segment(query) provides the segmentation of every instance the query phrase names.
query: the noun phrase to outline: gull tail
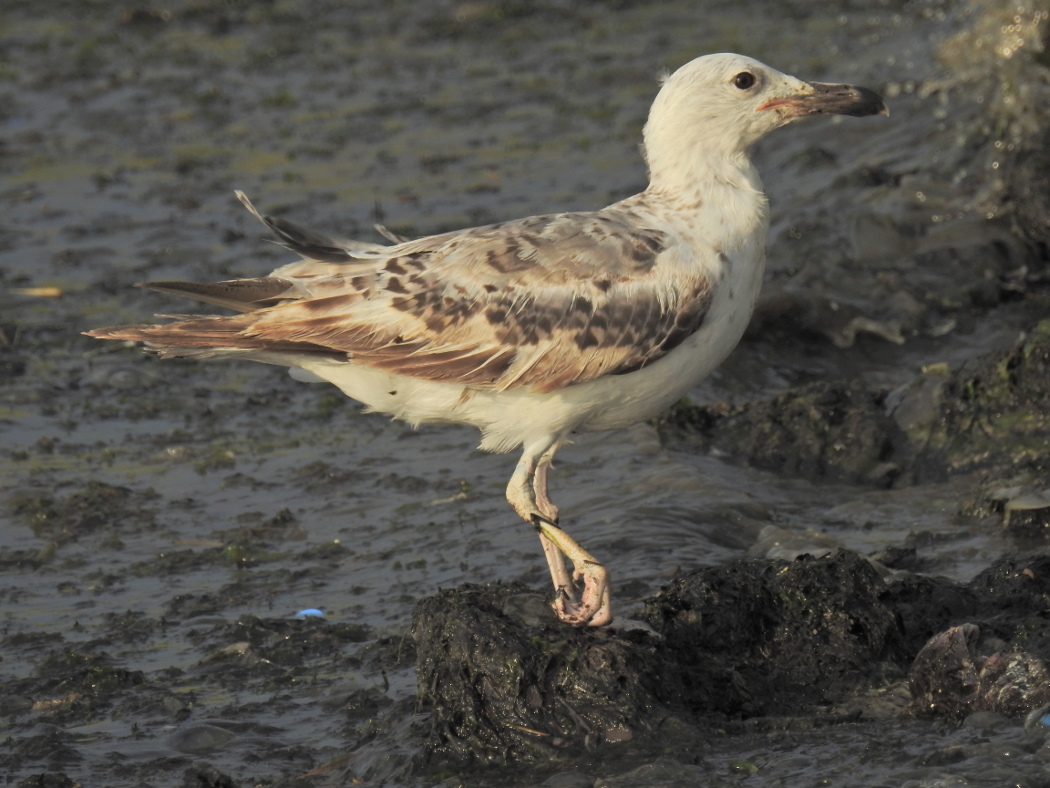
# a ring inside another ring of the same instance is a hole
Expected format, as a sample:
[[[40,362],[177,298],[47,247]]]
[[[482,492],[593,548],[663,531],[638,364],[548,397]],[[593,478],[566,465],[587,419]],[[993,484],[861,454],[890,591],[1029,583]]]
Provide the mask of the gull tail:
[[[345,361],[348,355],[314,343],[268,339],[253,335],[250,330],[254,317],[247,315],[225,316],[187,316],[167,315],[177,322],[151,325],[145,324],[98,328],[84,333],[88,336],[101,339],[143,342],[150,351],[163,358],[208,358],[224,356],[239,356],[268,363],[289,364],[284,358],[289,356],[300,357],[328,358]]]

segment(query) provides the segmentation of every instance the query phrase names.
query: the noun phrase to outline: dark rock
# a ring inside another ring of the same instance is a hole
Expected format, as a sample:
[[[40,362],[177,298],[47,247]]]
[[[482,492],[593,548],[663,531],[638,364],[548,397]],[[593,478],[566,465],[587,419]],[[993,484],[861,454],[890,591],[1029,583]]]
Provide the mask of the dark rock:
[[[74,788],[78,785],[74,780],[63,773],[43,773],[28,777],[17,784],[17,788]]]
[[[700,736],[697,720],[713,714],[747,715],[797,713],[799,708],[830,702],[869,682],[895,661],[904,661],[899,618],[882,600],[886,588],[868,561],[852,553],[841,552],[815,560],[807,556],[794,562],[745,561],[703,570],[677,579],[646,606],[646,618],[663,640],[644,629],[574,629],[547,618],[511,616],[508,601],[524,595],[522,587],[469,585],[428,598],[417,606],[412,629],[420,659],[417,672],[420,699],[432,708],[422,759],[426,768],[540,763],[630,743],[634,751],[664,751],[674,736]]]
[[[973,620],[982,606],[981,597],[972,589],[943,578],[918,575],[904,575],[888,585],[885,601],[893,607],[901,618],[905,641],[905,653],[914,655],[918,653],[925,643],[936,634],[954,625]]]
[[[519,762],[547,762],[559,756],[649,736],[668,714],[658,692],[664,665],[648,632],[569,628],[549,615],[544,622],[531,626],[503,613],[507,599],[526,590],[515,585],[465,586],[422,600],[415,610],[412,632],[420,658],[417,669],[419,699],[432,707],[423,758],[427,767],[503,765]]]
[[[1046,626],[1046,611],[1050,609],[1050,555],[1004,557],[974,577],[969,586],[982,600],[979,619],[974,619],[988,633],[1009,642],[1023,644],[1025,650],[1050,660],[1050,633]]]
[[[896,415],[891,415],[886,393],[867,390],[861,381],[811,383],[790,390],[769,401],[709,406],[680,405],[658,424],[662,439],[674,449],[703,452],[715,450],[755,466],[789,476],[877,486],[938,482],[961,473],[1017,473],[1042,478],[1050,466],[1050,322],[1037,323],[1009,352],[991,354],[967,363],[950,375],[923,376],[896,404]],[[1041,509],[1010,512],[1017,533],[1046,539],[1047,513]],[[1004,511],[1002,503],[989,500],[987,491],[963,509]]]
[[[1033,241],[1046,247],[1050,246],[1050,133],[1046,133],[1038,143],[1019,155],[1010,171],[1009,189],[1019,227],[1026,236]]]
[[[237,783],[228,775],[207,764],[198,764],[184,771],[182,788],[236,788]]]
[[[950,380],[943,391],[943,407],[915,464],[916,481],[937,481],[953,474],[984,470],[1009,470],[1012,474],[1023,468],[1044,473],[1050,464],[1050,321],[1043,321],[1035,326],[1013,349],[1004,354],[992,354],[965,364]]]
[[[943,579],[913,577],[891,584],[889,597],[904,619],[909,651],[919,642],[925,642],[910,670],[910,685],[917,712],[959,719],[977,712],[991,712],[1016,718],[1050,702],[1050,678],[1045,661],[1050,658],[1050,635],[1045,632],[1045,612],[1050,606],[1050,555],[1021,557],[1007,556],[977,575],[968,585],[957,585]]]
[[[909,678],[911,692],[917,708],[922,713],[963,717],[971,710],[978,695],[979,684],[977,659],[974,650],[974,645],[979,636],[979,627],[969,623],[961,626],[953,627],[932,637],[920,651],[911,668]]]
[[[896,469],[889,462],[907,447],[907,437],[891,417],[886,414],[882,395],[865,390],[859,381],[844,383],[815,382],[789,391],[771,400],[732,407],[679,406],[661,422],[661,435],[676,448],[693,448],[704,451],[714,448],[761,468],[787,475],[835,481],[886,486],[892,481]]]
[[[912,546],[889,545],[875,553],[869,554],[870,558],[888,569],[916,571],[922,566],[923,562],[919,556],[916,548]]]
[[[1020,544],[1029,543],[1046,543],[1050,538],[1050,507],[1044,506],[1037,508],[1023,508],[1011,506],[1008,500],[1004,506],[1002,525],[1010,537]]]
[[[702,713],[714,711],[742,715],[772,714],[836,698],[871,679],[880,669],[880,663],[903,658],[901,622],[895,610],[883,601],[886,587],[868,561],[851,552],[841,551],[818,559],[804,556],[793,562],[754,560],[705,569],[678,578],[647,605],[647,620],[666,637],[665,657],[681,670],[682,700],[692,711]]]
[[[431,708],[419,767],[425,770],[515,765],[544,768],[570,760],[577,765],[608,759],[626,747],[636,756],[699,741],[706,720],[736,718],[797,716],[802,709],[846,707],[859,693],[902,676],[902,667],[911,663],[910,684],[919,712],[960,719],[981,711],[1014,718],[1050,701],[1050,677],[1044,664],[1050,641],[1036,629],[1050,603],[1050,556],[1004,559],[964,585],[937,578],[904,575],[887,585],[867,559],[845,550],[818,558],[804,556],[794,561],[747,560],[679,576],[646,604],[644,618],[653,629],[574,629],[558,623],[534,594],[517,585],[464,586],[424,600],[417,606],[413,624],[420,700]],[[987,630],[985,657],[978,650],[981,627]]]
[[[917,710],[921,713],[961,719],[977,712],[990,712],[1010,717],[1021,717],[1050,703],[1050,675],[1044,662],[1030,653],[1017,651],[993,654],[987,657],[980,656],[978,648],[981,632],[978,626],[968,623],[947,630],[931,638],[917,656],[910,671],[910,686]]]
[[[1007,556],[976,575],[970,583],[971,588],[995,596],[997,609],[1015,609],[1017,613],[1036,613],[1050,609],[1050,555],[1038,555],[1027,557]]]

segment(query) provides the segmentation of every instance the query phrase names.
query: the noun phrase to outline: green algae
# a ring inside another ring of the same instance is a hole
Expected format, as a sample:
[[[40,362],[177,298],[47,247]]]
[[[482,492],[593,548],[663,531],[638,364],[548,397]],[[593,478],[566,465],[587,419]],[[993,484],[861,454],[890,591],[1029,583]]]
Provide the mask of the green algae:
[[[918,461],[928,472],[939,466],[949,473],[962,473],[977,470],[1000,473],[1027,467],[1034,470],[1050,467],[1050,321],[1041,321],[1009,351],[966,364],[954,375],[945,392],[945,404],[930,432]]]

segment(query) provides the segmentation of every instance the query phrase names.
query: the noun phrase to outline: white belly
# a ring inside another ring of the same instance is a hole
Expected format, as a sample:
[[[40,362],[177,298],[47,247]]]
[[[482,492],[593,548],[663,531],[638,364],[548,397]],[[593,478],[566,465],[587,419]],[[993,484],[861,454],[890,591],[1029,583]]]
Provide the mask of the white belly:
[[[749,261],[728,262],[701,329],[663,358],[633,373],[603,377],[547,393],[538,393],[524,388],[498,391],[469,388],[461,384],[436,382],[400,376],[350,363],[325,360],[301,360],[301,368],[339,387],[345,394],[365,404],[371,410],[385,413],[414,425],[431,422],[450,422],[474,425],[483,432],[482,449],[504,452],[544,435],[561,436],[577,431],[594,431],[621,428],[660,414],[706,377],[731,353],[749,322],[761,283],[763,266],[761,250],[753,250]]]

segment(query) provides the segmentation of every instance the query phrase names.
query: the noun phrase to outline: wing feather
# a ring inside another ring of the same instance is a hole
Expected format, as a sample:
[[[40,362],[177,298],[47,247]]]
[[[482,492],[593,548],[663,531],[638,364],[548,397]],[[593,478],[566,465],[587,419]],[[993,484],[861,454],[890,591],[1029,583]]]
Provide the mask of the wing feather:
[[[135,286],[146,288],[165,293],[189,297],[207,303],[241,312],[252,311],[271,306],[294,296],[294,282],[276,277],[265,277],[257,279],[232,280],[210,284],[160,281],[156,282],[140,283]]]
[[[711,283],[703,266],[681,264],[692,253],[671,233],[653,228],[622,203],[596,212],[542,216],[415,240],[358,254],[350,250],[339,264],[335,241],[290,224],[259,216],[291,247],[307,258],[264,278],[204,286],[158,283],[153,286],[244,311],[232,318],[197,319],[160,326],[101,330],[93,335],[141,339],[174,354],[179,347],[253,348],[259,352],[322,354],[402,375],[501,390],[519,387],[550,391],[607,375],[632,372],[664,356],[700,327],[711,297]],[[228,329],[218,338],[216,321],[225,321]]]

